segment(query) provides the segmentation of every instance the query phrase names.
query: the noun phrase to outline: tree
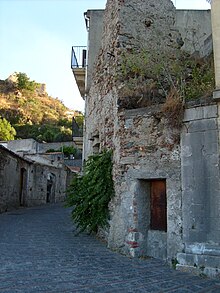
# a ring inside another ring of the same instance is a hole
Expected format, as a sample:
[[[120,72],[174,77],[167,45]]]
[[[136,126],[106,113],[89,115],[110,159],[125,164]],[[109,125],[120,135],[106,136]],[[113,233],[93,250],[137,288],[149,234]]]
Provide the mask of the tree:
[[[78,125],[80,129],[83,129],[84,117],[82,114],[81,115],[75,116],[75,120]]]
[[[59,142],[63,141],[61,142],[66,141],[71,141],[72,139],[72,133],[71,129],[67,128],[66,128],[63,126],[59,128],[59,132],[57,134],[54,139],[54,141],[58,141],[56,142],[61,141]]]
[[[9,122],[4,118],[0,117],[0,140],[6,140],[6,141],[10,140],[14,140],[14,138],[16,134],[16,133],[15,129],[11,126],[10,122]]]
[[[34,91],[36,87],[36,83],[34,81],[30,81],[30,78],[25,74],[27,73],[23,73],[19,72],[18,74],[17,72],[17,88],[20,90],[24,89],[32,91]]]

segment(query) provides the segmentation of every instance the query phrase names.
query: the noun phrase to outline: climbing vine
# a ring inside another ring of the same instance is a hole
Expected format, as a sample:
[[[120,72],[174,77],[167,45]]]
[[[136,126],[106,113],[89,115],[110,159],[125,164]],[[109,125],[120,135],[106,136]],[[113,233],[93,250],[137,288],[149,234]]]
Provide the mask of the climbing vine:
[[[72,218],[74,222],[79,230],[79,233],[85,230],[92,232],[97,232],[98,227],[106,227],[108,223],[108,217],[109,213],[108,206],[109,202],[114,195],[114,191],[112,175],[112,151],[104,151],[101,153],[90,156],[85,165],[84,171],[84,175],[75,175],[75,176],[68,191],[68,194],[66,202],[67,207],[72,207]]]

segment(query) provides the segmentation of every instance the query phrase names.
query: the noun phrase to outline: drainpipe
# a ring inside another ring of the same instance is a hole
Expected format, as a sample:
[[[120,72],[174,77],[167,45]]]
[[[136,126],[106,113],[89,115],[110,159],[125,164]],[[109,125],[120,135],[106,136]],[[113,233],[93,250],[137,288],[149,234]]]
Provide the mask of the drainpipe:
[[[212,0],[211,3],[211,9],[212,27],[213,47],[214,54],[215,74],[215,81],[216,89],[213,94],[214,99],[220,99],[220,1],[218,0]]]
[[[90,16],[89,18],[88,14],[88,11],[84,13],[84,17],[87,31],[89,32]]]

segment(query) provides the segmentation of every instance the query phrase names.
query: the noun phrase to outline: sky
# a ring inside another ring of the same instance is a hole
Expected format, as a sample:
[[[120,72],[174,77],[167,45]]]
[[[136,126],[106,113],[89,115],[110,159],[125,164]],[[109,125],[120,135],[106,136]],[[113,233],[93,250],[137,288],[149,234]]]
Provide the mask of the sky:
[[[30,79],[47,85],[47,90],[48,94],[55,98],[59,98],[68,107],[75,110],[84,111],[84,102],[79,93],[71,68],[71,50],[72,46],[86,46],[87,42],[87,33],[85,25],[83,13],[89,9],[105,9],[106,0],[0,0],[0,79],[5,79],[11,74],[15,72],[25,72]],[[204,0],[173,0],[174,5],[179,9],[210,9],[210,5]]]

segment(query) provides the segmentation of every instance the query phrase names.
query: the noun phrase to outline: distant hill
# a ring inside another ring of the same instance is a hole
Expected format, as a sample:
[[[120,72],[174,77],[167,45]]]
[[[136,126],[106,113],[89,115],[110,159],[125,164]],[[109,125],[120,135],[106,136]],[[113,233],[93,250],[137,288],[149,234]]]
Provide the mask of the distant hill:
[[[15,138],[33,138],[39,141],[44,141],[48,142],[57,141],[65,141],[72,140],[72,116],[78,122],[80,127],[82,127],[83,120],[83,116],[81,112],[72,110],[66,107],[58,98],[54,98],[48,95],[46,91],[46,85],[38,83],[29,79],[25,73],[15,73],[5,80],[0,80],[0,116],[8,120],[15,129],[17,133]]]

